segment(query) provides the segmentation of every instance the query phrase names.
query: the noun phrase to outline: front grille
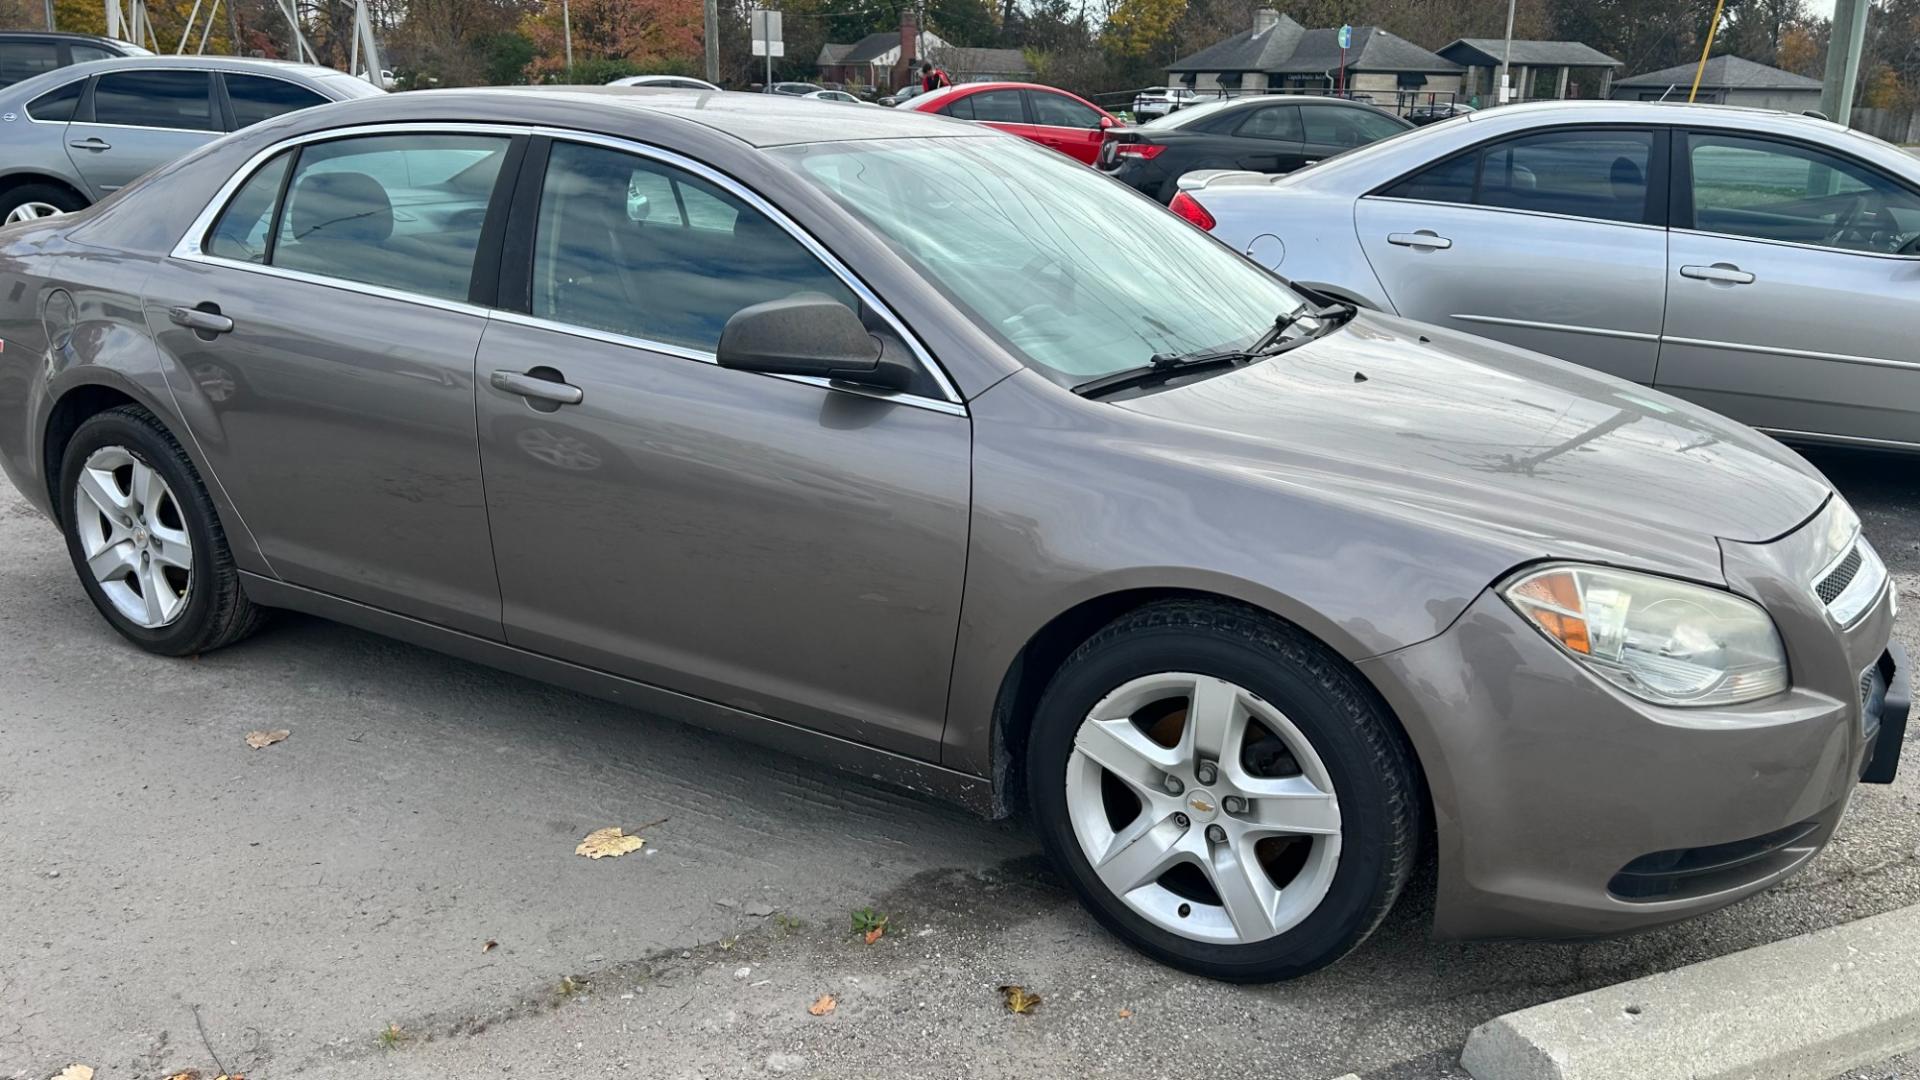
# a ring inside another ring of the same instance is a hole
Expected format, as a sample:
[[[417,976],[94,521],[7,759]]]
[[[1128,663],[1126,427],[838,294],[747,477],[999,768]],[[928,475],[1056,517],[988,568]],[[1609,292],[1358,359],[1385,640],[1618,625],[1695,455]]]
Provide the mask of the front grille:
[[[1788,867],[1818,843],[1819,821],[1805,821],[1764,835],[1722,844],[1650,853],[1630,861],[1610,880],[1608,891],[1621,899],[1640,902],[1678,899],[1711,893],[1762,878]]]
[[[1815,591],[1823,604],[1830,605],[1843,593],[1860,569],[1863,559],[1859,546],[1856,544],[1833,570],[1816,584]]]

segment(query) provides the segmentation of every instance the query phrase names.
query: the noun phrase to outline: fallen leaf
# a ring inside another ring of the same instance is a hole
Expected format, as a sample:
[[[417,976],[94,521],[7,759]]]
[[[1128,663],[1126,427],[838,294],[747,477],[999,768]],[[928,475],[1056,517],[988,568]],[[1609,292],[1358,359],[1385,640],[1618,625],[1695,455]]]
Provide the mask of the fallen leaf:
[[[1126,1008],[1119,1009],[1118,1015],[1120,1019],[1129,1019],[1133,1014],[1133,1010]]]
[[[1032,1012],[1041,1002],[1040,996],[1029,992],[1022,986],[1008,984],[998,988],[1003,997],[1008,1011],[1022,1015]]]
[[[877,941],[885,933],[885,923],[874,926],[865,933],[864,938],[865,943],[870,945]]]
[[[621,827],[610,827],[591,832],[576,848],[576,854],[593,859],[618,856],[640,849],[646,841],[638,836],[624,835]]]
[[[810,1014],[817,1017],[831,1014],[837,1008],[837,1002],[832,994],[823,994],[807,1009]],[[91,1070],[80,1080],[88,1080],[91,1076]]]
[[[52,1080],[93,1080],[95,1070],[91,1067],[83,1064],[73,1063],[55,1076]]]
[[[261,749],[284,740],[291,734],[286,728],[273,731],[252,731],[246,735],[245,742],[250,748]]]
[[[498,947],[498,941],[490,939],[484,942],[482,949],[483,954],[492,950]]]

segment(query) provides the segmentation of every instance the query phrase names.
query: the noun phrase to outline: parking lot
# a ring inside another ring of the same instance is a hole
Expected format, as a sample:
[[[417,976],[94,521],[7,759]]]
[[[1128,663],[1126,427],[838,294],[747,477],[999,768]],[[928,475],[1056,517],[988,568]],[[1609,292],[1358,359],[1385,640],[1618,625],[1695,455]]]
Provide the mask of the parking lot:
[[[8,661],[0,685],[0,1076],[43,1077],[79,1061],[106,1077],[163,1077],[186,1069],[271,1077],[1030,1075],[1372,1077],[1444,1075],[1471,1026],[1506,1010],[1920,901],[1920,769],[1887,788],[1862,788],[1835,843],[1808,871],[1768,894],[1705,919],[1628,939],[1575,945],[1430,943],[1425,893],[1418,886],[1363,949],[1329,971],[1286,985],[1243,989],[1191,978],[1136,957],[1090,921],[1042,862],[1023,823],[996,823],[687,728],[332,624],[290,616],[252,642],[193,661],[160,660],[128,647],[103,624],[76,583],[58,534],[9,490],[0,495],[0,628]],[[1901,641],[1920,650],[1920,486],[1906,458],[1832,453],[1815,457],[1854,502],[1902,586]],[[573,854],[580,837],[609,824],[641,829],[643,852],[594,862]],[[1018,983],[1043,999],[1030,1016],[1010,1016],[996,987]],[[850,912],[869,907],[889,920],[871,945],[850,932]],[[285,742],[249,750],[247,732],[285,728]],[[836,999],[832,1013],[809,1014],[824,993]]]

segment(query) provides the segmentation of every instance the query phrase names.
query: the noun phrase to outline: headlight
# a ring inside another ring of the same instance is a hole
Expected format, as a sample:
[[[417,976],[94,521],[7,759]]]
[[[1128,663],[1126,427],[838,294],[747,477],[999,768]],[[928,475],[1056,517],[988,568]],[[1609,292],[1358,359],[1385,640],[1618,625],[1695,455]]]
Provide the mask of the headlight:
[[[1652,575],[1595,567],[1561,565],[1529,572],[1501,589],[1506,600],[1556,644],[1604,678],[1641,699],[1663,705],[1712,706],[1742,703],[1782,692],[1789,683],[1784,650],[1771,618],[1757,605],[1726,592]]]

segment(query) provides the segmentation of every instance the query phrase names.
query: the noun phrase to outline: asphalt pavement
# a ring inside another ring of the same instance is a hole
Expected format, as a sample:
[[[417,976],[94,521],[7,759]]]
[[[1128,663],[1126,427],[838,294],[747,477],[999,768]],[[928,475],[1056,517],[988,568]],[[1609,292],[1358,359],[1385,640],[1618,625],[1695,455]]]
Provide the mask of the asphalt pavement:
[[[256,1080],[523,1076],[757,1077],[1192,1076],[1320,1080],[1353,1070],[1373,1079],[1447,1076],[1470,1028],[1502,1012],[1920,901],[1920,759],[1892,786],[1862,788],[1832,847],[1798,878],[1728,911],[1629,939],[1576,945],[1431,943],[1429,888],[1418,886],[1363,949],[1326,972],[1283,986],[1236,988],[1180,975],[1133,956],[1081,914],[1021,823],[996,823],[682,726],[317,620],[287,616],[253,642],[196,660],[152,659],[112,635],[77,586],[57,532],[7,489],[0,500],[0,778],[0,1076],[42,1079],[79,1062],[102,1080],[227,1071]],[[1903,589],[1899,637],[1920,656],[1920,474],[1909,457],[1825,454],[1816,457],[1853,500]],[[592,862],[573,853],[587,832],[616,824],[647,838],[642,851]],[[999,986],[1019,984],[1042,999],[1028,1016],[1008,1013]],[[868,907],[888,923],[872,944],[852,932],[851,912]],[[248,731],[288,729],[284,742],[250,750]]]

